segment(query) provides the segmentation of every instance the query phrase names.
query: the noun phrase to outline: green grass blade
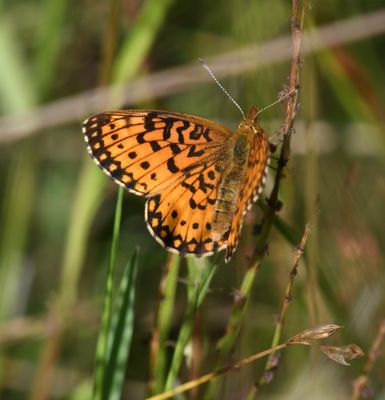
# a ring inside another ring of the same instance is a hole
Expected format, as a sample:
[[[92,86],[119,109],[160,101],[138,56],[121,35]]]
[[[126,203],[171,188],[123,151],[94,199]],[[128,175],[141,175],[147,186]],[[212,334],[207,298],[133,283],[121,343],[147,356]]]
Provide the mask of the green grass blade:
[[[166,381],[165,390],[171,389],[178,373],[184,357],[184,351],[191,337],[194,319],[197,310],[202,303],[204,299],[212,279],[217,269],[217,264],[209,263],[205,260],[200,261],[190,258],[188,260],[189,274],[189,278],[195,278],[195,285],[189,288],[188,301],[185,314],[176,345],[167,379]]]
[[[108,363],[104,372],[105,376],[103,390],[103,399],[116,400],[120,400],[126,365],[128,359],[134,327],[134,311],[135,287],[138,265],[138,250],[136,250],[128,263],[124,274],[121,281],[118,293],[112,314],[111,327],[109,331],[107,351],[108,355]]]
[[[12,294],[17,292],[17,288],[21,281],[25,247],[28,241],[28,236],[37,186],[37,158],[34,144],[30,142],[25,142],[10,151],[9,161],[2,173],[5,177],[1,202],[0,217],[1,221],[0,244],[0,321],[6,320],[13,312],[19,299]],[[8,18],[2,17],[0,21],[0,101],[1,113],[16,113],[30,110],[36,103],[36,93],[34,84],[30,78],[30,71],[23,55],[23,48],[17,40],[17,36],[14,31],[14,27]]]
[[[96,364],[94,374],[94,380],[93,399],[103,399],[103,390],[107,366],[109,357],[108,352],[108,339],[111,320],[113,296],[113,287],[115,276],[115,264],[118,241],[120,228],[123,196],[123,189],[119,187],[117,201],[113,231],[113,235],[111,249],[109,264],[107,273],[106,290],[104,300],[102,319],[102,326],[98,338],[96,350]]]
[[[214,275],[217,269],[217,264],[209,263],[205,262],[203,269],[201,272],[200,280],[197,288],[195,302],[195,311],[200,307],[207,293],[209,286]],[[188,261],[189,268],[197,268],[197,264],[193,258]]]
[[[64,0],[45,0],[41,7],[41,11],[39,15],[39,21],[35,46],[36,48],[34,79],[39,89],[39,94],[42,99],[50,89],[55,78],[56,78],[57,68],[61,48],[65,39],[63,32],[66,28],[68,21],[67,15],[68,1]]]
[[[353,121],[364,118],[374,122],[376,121],[371,110],[366,101],[362,97],[342,67],[335,54],[331,50],[327,49],[318,53],[316,59],[323,75],[328,82],[331,88],[334,92],[335,97],[339,100],[340,104],[344,107],[346,112]]]
[[[154,382],[153,387],[153,393],[160,393],[163,389],[166,372],[166,361],[167,351],[166,342],[169,336],[170,328],[175,308],[175,294],[177,285],[177,281],[180,267],[181,257],[172,254],[166,267],[166,271],[162,280],[164,283],[164,290],[161,289],[160,297],[161,296],[158,313],[157,327],[158,339],[156,354],[154,354],[154,364],[152,374]]]
[[[249,267],[244,276],[239,290],[239,294],[242,301],[235,302],[228,321],[225,333],[222,338],[218,341],[217,345],[218,355],[220,360],[226,359],[233,349],[237,341],[238,336],[247,308],[253,285],[260,267],[260,260],[257,260],[253,265]],[[218,390],[220,386],[220,379],[211,380],[204,399],[209,400],[218,398]]]
[[[12,162],[7,172],[7,176],[2,206],[0,210],[1,212],[2,228],[0,236],[0,322],[7,320],[13,313],[19,299],[13,295],[18,292],[20,283],[22,279],[24,255],[25,247],[28,239],[28,235],[33,208],[33,202],[30,200],[35,198],[36,190],[36,156],[30,143],[25,143],[19,147],[13,156]]]
[[[37,94],[34,81],[31,77],[31,72],[26,61],[23,56],[23,50],[15,37],[11,23],[5,18],[0,18],[0,104],[4,113],[12,113],[26,111],[30,109],[36,104]]]
[[[148,53],[160,29],[162,28],[164,20],[168,10],[173,3],[173,0],[147,0],[142,9],[134,25],[128,34],[116,59],[113,72],[113,82],[120,82],[129,80],[136,74]]]
[[[232,311],[227,327],[225,335],[219,340],[217,347],[222,356],[225,357],[229,355],[233,348],[236,342],[244,317],[250,297],[251,290],[255,280],[257,274],[259,270],[259,262],[248,268],[245,274],[240,288],[239,290],[239,294],[244,301],[235,304]]]

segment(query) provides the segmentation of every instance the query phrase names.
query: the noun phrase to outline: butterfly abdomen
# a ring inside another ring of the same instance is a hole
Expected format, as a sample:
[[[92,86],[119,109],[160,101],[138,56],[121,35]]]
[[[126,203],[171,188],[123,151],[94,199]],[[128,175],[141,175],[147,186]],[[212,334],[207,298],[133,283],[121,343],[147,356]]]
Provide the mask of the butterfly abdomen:
[[[215,204],[213,223],[212,229],[214,240],[221,238],[229,231],[233,217],[237,209],[237,203],[239,195],[239,190],[244,177],[247,166],[248,156],[250,147],[248,138],[246,135],[240,134],[235,137],[232,150],[229,154],[230,160],[225,160],[228,166],[227,171],[224,171],[222,180],[219,188],[217,200]]]

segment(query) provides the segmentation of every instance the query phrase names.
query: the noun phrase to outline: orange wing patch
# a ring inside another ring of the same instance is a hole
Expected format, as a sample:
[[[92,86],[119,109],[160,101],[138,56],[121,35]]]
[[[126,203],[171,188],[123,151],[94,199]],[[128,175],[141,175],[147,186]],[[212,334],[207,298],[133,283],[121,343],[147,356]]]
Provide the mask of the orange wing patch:
[[[184,180],[168,187],[164,192],[147,200],[145,212],[145,217],[149,230],[158,241],[169,250],[185,255],[209,255],[225,246],[225,240],[213,240],[211,232],[212,218],[216,201],[219,182],[221,178],[220,174],[213,165],[202,164],[187,174]]]
[[[207,159],[213,162],[226,144],[231,132],[220,126],[213,123],[209,126],[204,125],[205,121],[182,119],[182,114],[168,114],[157,111],[129,111],[125,112],[109,112],[96,115],[91,117],[84,122],[83,128],[89,153],[102,170],[118,183],[130,191],[138,195],[148,196],[159,193],[179,179],[192,167]]]
[[[167,249],[182,255],[206,256],[227,247],[225,261],[229,261],[235,250],[240,232],[243,216],[260,194],[264,184],[268,160],[268,140],[256,121],[257,113],[256,108],[252,108],[248,116],[234,133],[211,121],[185,114],[146,110],[135,110],[107,112],[92,116],[83,123],[83,130],[88,151],[99,167],[117,183],[137,195],[148,197],[145,208],[145,218],[148,229],[158,242]],[[234,182],[233,175],[239,176]]]

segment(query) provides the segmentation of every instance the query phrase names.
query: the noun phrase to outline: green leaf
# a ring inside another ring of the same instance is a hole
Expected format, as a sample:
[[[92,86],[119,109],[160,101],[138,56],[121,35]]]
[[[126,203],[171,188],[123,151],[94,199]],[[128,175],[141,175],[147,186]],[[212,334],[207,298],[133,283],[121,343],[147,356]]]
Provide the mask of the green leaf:
[[[197,310],[202,303],[208,290],[211,281],[217,269],[217,264],[209,263],[205,260],[198,261],[192,258],[188,258],[189,278],[193,286],[188,289],[188,301],[185,314],[176,345],[166,383],[165,388],[166,390],[171,389],[173,385],[183,360],[184,355],[184,351],[191,337],[195,314]]]
[[[138,265],[138,250],[135,251],[127,266],[121,281],[114,308],[112,315],[111,326],[108,336],[108,344],[107,348],[108,358],[108,363],[106,367],[103,392],[103,399],[115,400],[119,400],[121,396],[121,392],[124,379],[125,370],[129,354],[134,327],[134,311],[135,287]]]
[[[104,302],[102,318],[102,326],[98,338],[96,350],[96,364],[94,374],[94,378],[93,399],[102,399],[103,397],[104,383],[107,365],[109,361],[108,346],[108,340],[112,315],[113,290],[115,275],[115,264],[118,240],[119,236],[121,218],[123,194],[122,188],[120,188],[118,193],[113,232],[110,257],[107,275],[106,290],[104,298]]]

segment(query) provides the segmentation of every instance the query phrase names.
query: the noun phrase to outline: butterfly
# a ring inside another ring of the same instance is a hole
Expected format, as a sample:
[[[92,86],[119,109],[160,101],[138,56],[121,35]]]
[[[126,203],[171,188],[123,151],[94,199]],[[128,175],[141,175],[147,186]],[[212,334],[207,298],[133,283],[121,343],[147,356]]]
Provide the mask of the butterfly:
[[[225,249],[225,261],[229,262],[236,249],[242,225],[243,217],[260,195],[264,186],[269,162],[269,141],[257,118],[257,108],[253,106],[246,117],[240,123],[238,129],[232,131],[217,123],[197,116],[174,112],[147,110],[108,111],[90,117],[83,122],[83,131],[88,152],[99,167],[117,183],[130,192],[147,198],[145,206],[145,219],[149,232],[167,250],[181,255],[206,256]]]

